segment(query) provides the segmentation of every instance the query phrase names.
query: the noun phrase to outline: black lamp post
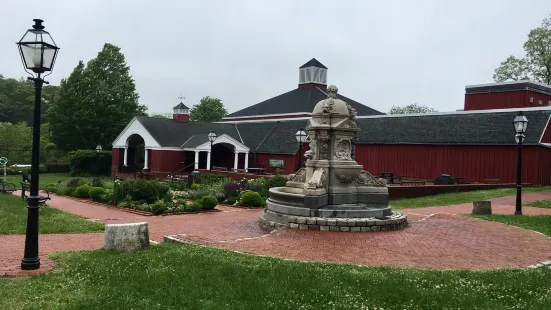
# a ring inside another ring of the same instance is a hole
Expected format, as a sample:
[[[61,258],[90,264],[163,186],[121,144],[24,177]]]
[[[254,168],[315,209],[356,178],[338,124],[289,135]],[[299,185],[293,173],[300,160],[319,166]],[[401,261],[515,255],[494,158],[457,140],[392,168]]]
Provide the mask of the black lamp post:
[[[298,143],[299,141],[299,152],[298,150],[299,156],[298,166],[297,170],[301,168],[302,168],[302,145],[305,141],[306,143],[307,135],[303,129],[304,128],[300,128],[299,131],[296,132],[295,137],[297,141]]]
[[[210,147],[211,157],[210,159],[212,163],[212,157],[213,155],[212,150],[213,144],[217,137],[216,133],[215,133],[212,129],[208,135],[208,139],[210,142]],[[212,171],[212,166],[210,162],[209,165],[209,170]]]
[[[32,75],[28,79],[34,81],[35,91],[35,100],[33,126],[33,135],[32,150],[30,190],[28,198],[28,214],[24,254],[21,264],[22,270],[33,270],[40,268],[40,259],[38,255],[38,245],[39,193],[39,152],[40,142],[41,96],[42,88],[44,83],[48,84],[40,75],[46,72],[52,71],[56,58],[59,49],[56,45],[50,34],[44,30],[43,20],[38,19],[34,19],[35,24],[28,30],[17,44],[19,49],[22,61],[26,72]],[[29,70],[35,73],[34,76]]]
[[[516,134],[515,135],[515,140],[517,144],[517,153],[518,151],[517,160],[517,186],[516,206],[515,215],[522,215],[522,201],[521,197],[522,189],[522,144],[525,137],[524,134],[526,132],[528,121],[526,117],[523,115],[521,110],[515,118],[513,122]]]

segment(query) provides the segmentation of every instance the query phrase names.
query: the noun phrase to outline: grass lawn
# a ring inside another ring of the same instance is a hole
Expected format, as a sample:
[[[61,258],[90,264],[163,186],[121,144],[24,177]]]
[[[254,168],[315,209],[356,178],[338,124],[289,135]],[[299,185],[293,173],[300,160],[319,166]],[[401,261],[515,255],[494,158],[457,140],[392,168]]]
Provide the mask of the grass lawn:
[[[104,230],[104,225],[86,220],[80,216],[64,212],[54,208],[46,206],[42,206],[39,211],[39,225],[40,233],[70,233],[93,232],[100,232]],[[26,205],[26,200],[22,199],[18,196],[7,194],[0,194],[0,234],[24,234],[26,229],[27,211]]]
[[[487,271],[437,271],[374,267],[292,261],[248,255],[190,244],[162,244],[131,255],[100,250],[62,253],[52,255],[61,267],[56,271],[27,278],[0,278],[0,309],[367,309],[551,309],[551,269],[530,269]]]
[[[551,237],[551,215],[526,216],[504,215],[492,214],[494,215],[466,215],[469,216],[487,220],[492,221],[500,222],[509,225],[516,226],[535,231],[539,232]]]
[[[528,206],[543,208],[551,208],[551,200],[541,200],[526,204]]]
[[[482,200],[501,197],[516,194],[516,188],[504,188],[502,189],[498,189],[453,193],[449,193],[423,197],[394,200],[390,202],[391,207],[396,210],[408,208],[420,208],[434,206],[442,206],[473,202],[477,200]],[[527,187],[522,189],[524,193],[529,192],[534,192],[551,191],[551,187]]]
[[[63,181],[61,182],[66,183],[75,177],[72,177],[67,174],[60,173],[56,174],[50,173],[51,174],[45,173],[47,174],[40,174],[39,179],[39,188],[43,188],[48,184],[53,183],[57,184],[58,181]],[[7,181],[15,184],[17,188],[21,188],[21,184],[22,179],[21,175],[8,175],[7,177]]]

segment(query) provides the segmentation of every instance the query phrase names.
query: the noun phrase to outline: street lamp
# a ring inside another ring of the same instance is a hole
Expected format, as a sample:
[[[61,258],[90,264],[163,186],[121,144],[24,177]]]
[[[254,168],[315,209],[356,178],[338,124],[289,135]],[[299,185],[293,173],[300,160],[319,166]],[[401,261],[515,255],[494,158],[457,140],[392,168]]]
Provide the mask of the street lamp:
[[[216,133],[215,133],[212,129],[208,135],[208,139],[210,142],[210,143],[211,149],[210,147],[211,157],[212,155],[212,150],[213,144],[217,137]],[[211,172],[212,170],[212,164],[211,166],[209,162],[209,166]]]
[[[299,156],[298,169],[302,168],[302,153],[301,155],[302,149],[302,145],[305,141],[306,143],[307,135],[303,129],[304,128],[300,128],[299,131],[296,132],[295,137],[297,141],[298,143],[299,141]]]
[[[518,151],[517,160],[517,186],[516,206],[515,215],[522,215],[522,202],[521,198],[522,188],[522,144],[525,137],[524,134],[526,132],[528,121],[526,117],[522,114],[521,110],[518,115],[514,119],[513,123],[516,134],[515,135],[515,140],[517,144],[517,153]]]
[[[35,92],[34,109],[32,150],[30,191],[28,198],[28,213],[24,254],[21,264],[22,270],[32,270],[40,268],[40,259],[38,255],[38,245],[39,191],[39,156],[40,140],[41,96],[42,88],[44,83],[48,84],[40,75],[46,72],[52,71],[56,58],[59,49],[56,45],[50,34],[44,30],[43,20],[39,19],[32,19],[36,23],[23,36],[17,43],[25,71],[31,75],[28,79],[34,81]],[[29,70],[35,73],[34,76]]]
[[[102,146],[101,145],[97,145],[96,148],[96,152],[99,153],[102,151]]]

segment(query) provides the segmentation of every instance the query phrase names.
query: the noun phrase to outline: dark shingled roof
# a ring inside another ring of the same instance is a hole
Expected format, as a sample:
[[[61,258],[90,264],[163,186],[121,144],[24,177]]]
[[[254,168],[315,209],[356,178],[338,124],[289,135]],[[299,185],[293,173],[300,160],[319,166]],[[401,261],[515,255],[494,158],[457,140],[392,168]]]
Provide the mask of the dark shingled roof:
[[[408,144],[471,145],[515,145],[513,122],[514,117],[519,113],[513,110],[509,112],[467,113],[444,115],[430,115],[370,118],[358,119],[357,124],[360,128],[358,143],[371,144]],[[529,122],[526,135],[525,144],[537,145],[551,114],[549,110],[523,111]]]
[[[188,123],[178,122],[176,120],[170,119],[146,117],[139,117],[138,120],[153,137],[162,147],[180,147],[187,141],[195,135],[207,134],[213,129],[218,135],[227,134],[236,140],[241,141],[235,125],[234,124],[216,123],[205,123],[192,121]]]
[[[179,104],[173,108],[174,109],[189,109],[188,107],[181,102]]]
[[[518,111],[512,109],[511,111],[497,112],[489,110],[482,113],[437,114],[396,116],[378,116],[356,119],[360,130],[357,144],[422,144],[445,145],[514,145],[514,132],[512,122]],[[226,133],[238,141],[242,141],[253,152],[279,154],[295,154],[298,148],[295,136],[296,131],[307,126],[307,120],[292,120],[282,121],[229,124],[225,123],[203,123],[199,122],[179,123],[174,120],[158,118],[138,118],[151,135],[164,147],[181,147],[185,142],[185,147],[193,148],[207,141],[210,130],[214,130],[218,136]],[[537,145],[551,115],[551,110],[538,110],[528,111],[523,112],[529,121],[526,135],[525,145]]]
[[[314,58],[312,58],[312,59],[300,67],[298,68],[314,67],[322,68],[325,69],[329,69],[326,67],[317,60]]]
[[[313,87],[309,87],[307,88],[298,88],[264,101],[228,115],[227,117],[241,117],[261,115],[274,114],[301,113],[299,112],[311,113],[318,102],[328,97],[324,89]],[[339,94],[338,93],[337,97],[349,103],[353,108],[357,110],[358,116],[379,115],[385,114],[362,104]]]

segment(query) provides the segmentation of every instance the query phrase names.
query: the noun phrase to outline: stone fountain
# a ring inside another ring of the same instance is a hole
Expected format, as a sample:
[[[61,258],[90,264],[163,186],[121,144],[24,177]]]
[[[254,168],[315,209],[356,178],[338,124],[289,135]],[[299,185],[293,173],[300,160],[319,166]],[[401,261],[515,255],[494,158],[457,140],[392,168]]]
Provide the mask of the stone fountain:
[[[308,124],[309,150],[305,152],[306,167],[289,176],[285,187],[270,188],[266,211],[259,217],[262,226],[296,228],[308,230],[343,231],[360,232],[400,229],[407,226],[407,215],[393,211],[389,205],[388,189],[385,181],[374,177],[355,161],[354,148],[359,129],[356,124],[356,111],[348,104],[336,96],[338,88],[331,84],[327,89],[328,98],[317,103]]]

